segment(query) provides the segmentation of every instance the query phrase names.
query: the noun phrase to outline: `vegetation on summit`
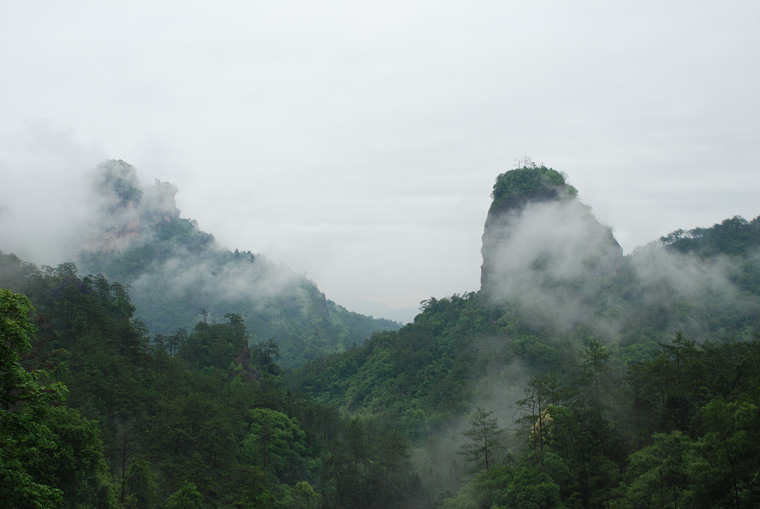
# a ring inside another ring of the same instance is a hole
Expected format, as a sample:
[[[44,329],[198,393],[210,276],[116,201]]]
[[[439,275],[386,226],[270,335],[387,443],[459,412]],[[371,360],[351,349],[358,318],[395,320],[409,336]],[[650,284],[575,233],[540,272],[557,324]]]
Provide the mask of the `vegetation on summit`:
[[[493,200],[488,214],[498,212],[523,204],[528,201],[535,201],[539,199],[553,199],[561,197],[563,193],[571,198],[578,195],[577,189],[567,183],[564,174],[542,164],[538,165],[527,159],[517,168],[501,174],[497,177],[491,196]]]

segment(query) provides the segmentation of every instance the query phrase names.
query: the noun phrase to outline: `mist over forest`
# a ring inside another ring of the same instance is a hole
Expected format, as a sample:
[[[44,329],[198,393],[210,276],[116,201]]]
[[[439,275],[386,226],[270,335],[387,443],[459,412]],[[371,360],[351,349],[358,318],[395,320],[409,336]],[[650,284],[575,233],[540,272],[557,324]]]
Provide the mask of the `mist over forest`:
[[[128,286],[131,298],[137,309],[136,316],[155,334],[173,334],[179,329],[190,330],[198,319],[219,321],[228,313],[239,314],[253,337],[263,340],[277,338],[283,367],[290,367],[319,356],[344,350],[355,343],[361,343],[373,332],[398,328],[399,324],[389,320],[367,317],[351,312],[327,299],[314,282],[261,254],[224,248],[208,233],[201,231],[195,221],[181,217],[173,199],[179,188],[169,183],[157,181],[152,186],[142,186],[134,167],[122,161],[109,161],[97,167],[92,185],[98,209],[90,228],[92,236],[75,255],[78,267],[85,274],[99,274]]]
[[[137,169],[121,159],[104,161],[88,173],[87,187],[73,192],[86,198],[59,243],[58,264],[38,266],[13,251],[20,236],[0,240],[1,361],[0,434],[5,444],[0,453],[0,499],[16,507],[260,507],[451,508],[534,507],[757,507],[760,495],[760,218],[715,218],[715,225],[674,231],[625,255],[610,226],[601,223],[563,172],[525,159],[495,179],[482,233],[480,287],[462,293],[427,297],[413,320],[405,324],[351,312],[329,299],[312,280],[261,253],[224,247],[176,207],[177,186],[167,182],[141,183]],[[14,215],[2,213],[0,223],[6,229]]]

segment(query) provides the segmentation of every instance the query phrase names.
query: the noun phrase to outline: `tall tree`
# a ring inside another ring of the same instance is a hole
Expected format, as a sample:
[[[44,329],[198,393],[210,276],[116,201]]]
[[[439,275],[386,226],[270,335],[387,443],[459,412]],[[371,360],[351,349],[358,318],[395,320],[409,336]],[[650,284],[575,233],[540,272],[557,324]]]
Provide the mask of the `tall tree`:
[[[525,390],[525,398],[517,402],[518,406],[527,414],[516,421],[520,423],[527,422],[529,439],[533,447],[533,458],[535,463],[544,466],[544,448],[548,441],[550,433],[550,426],[553,420],[549,411],[550,407],[559,403],[560,399],[560,391],[558,379],[552,374],[532,377]]]
[[[488,470],[495,463],[496,455],[501,446],[500,440],[503,430],[498,427],[498,423],[495,417],[492,418],[493,411],[487,411],[481,407],[477,407],[470,420],[471,428],[461,434],[470,439],[470,443],[464,444],[462,448],[463,453],[470,462],[474,464],[474,470],[478,471],[482,469]]]

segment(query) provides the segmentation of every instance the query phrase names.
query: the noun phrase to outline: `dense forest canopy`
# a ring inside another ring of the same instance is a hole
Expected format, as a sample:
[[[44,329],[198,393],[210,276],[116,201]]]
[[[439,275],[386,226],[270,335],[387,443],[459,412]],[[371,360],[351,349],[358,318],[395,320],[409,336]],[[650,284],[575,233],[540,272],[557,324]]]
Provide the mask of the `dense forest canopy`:
[[[311,507],[323,506],[386,507],[417,496],[419,483],[409,463],[406,438],[377,419],[346,416],[285,388],[276,342],[252,340],[240,316],[229,313],[221,323],[198,322],[192,330],[150,337],[144,324],[133,317],[134,307],[123,287],[100,276],[80,278],[71,263],[41,271],[13,255],[0,255],[0,280],[15,291],[2,290],[2,332],[3,378],[0,439],[19,448],[3,447],[0,456],[0,498],[14,507]],[[64,400],[65,406],[51,406],[46,402]]]
[[[171,199],[176,188],[140,189],[128,164],[107,167],[104,188],[112,218],[99,249],[90,251],[85,273],[74,263],[39,268],[11,254],[0,254],[0,439],[11,446],[0,449],[0,500],[17,507],[127,507],[436,508],[757,507],[760,503],[760,222],[735,216],[709,228],[674,232],[624,257],[609,228],[600,224],[560,172],[530,163],[498,176],[484,231],[481,290],[424,300],[413,322],[350,344],[348,317],[300,277],[276,280],[285,273],[259,255],[221,250],[192,221],[180,218]],[[173,296],[180,261],[200,265],[226,297],[193,311],[194,323],[155,329],[141,319],[140,306],[148,304],[158,323],[193,292],[204,297],[190,306],[204,306],[205,274]],[[235,284],[240,279],[290,288],[265,302],[267,330],[250,294]],[[138,299],[132,296],[144,280],[156,286]],[[119,273],[116,280],[99,272]]]

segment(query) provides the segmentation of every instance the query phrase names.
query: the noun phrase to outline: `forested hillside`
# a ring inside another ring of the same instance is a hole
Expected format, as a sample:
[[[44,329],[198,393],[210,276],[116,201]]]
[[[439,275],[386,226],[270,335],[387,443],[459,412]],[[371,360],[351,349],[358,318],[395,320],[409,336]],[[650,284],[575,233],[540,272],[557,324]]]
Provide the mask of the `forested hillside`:
[[[76,262],[82,274],[100,274],[127,287],[136,307],[136,314],[154,334],[171,334],[182,328],[189,330],[197,320],[221,320],[226,313],[239,314],[254,337],[261,339],[276,338],[282,357],[282,366],[291,366],[363,343],[373,332],[399,328],[398,323],[383,319],[376,319],[351,312],[327,299],[313,282],[287,268],[249,251],[230,251],[220,246],[211,235],[200,230],[194,221],[182,217],[173,200],[178,188],[168,183],[157,182],[152,186],[141,186],[134,167],[122,161],[109,161],[97,167],[94,193],[100,211],[91,236]]]
[[[81,276],[73,262],[40,269],[9,254],[0,254],[1,356],[0,439],[13,446],[0,449],[0,498],[20,507],[529,508],[758,507],[760,497],[760,219],[731,218],[709,227],[675,232],[624,256],[609,227],[599,223],[563,174],[547,167],[528,164],[497,176],[483,234],[481,288],[469,293],[425,299],[415,320],[397,330],[382,331],[338,354],[318,355],[347,345],[330,311],[316,313],[327,325],[314,337],[296,327],[272,329],[272,336],[253,334],[232,297],[215,301],[230,308],[201,311],[192,327],[153,331],[142,320],[131,294],[143,276],[130,287],[100,275]],[[140,260],[150,260],[150,281],[161,282],[161,294],[170,296],[177,274],[162,275],[179,249],[212,271],[231,271],[229,285],[252,266],[258,282],[271,281],[258,255],[224,252],[170,205],[148,208],[166,211],[148,232],[169,242],[138,241],[146,230],[137,187],[114,180],[116,216],[138,217],[101,230],[99,249],[91,246],[89,265],[128,271],[134,259],[137,274],[147,270]],[[309,287],[288,278],[280,287],[301,289],[269,300],[269,316],[307,315]],[[306,348],[314,342],[313,360],[289,370],[279,364],[283,346]],[[207,279],[200,278],[187,287],[202,296]],[[160,321],[161,303],[150,309]]]
[[[275,341],[252,342],[240,315],[230,314],[217,323],[198,322],[191,332],[151,338],[145,325],[133,317],[134,307],[123,286],[100,277],[78,277],[73,263],[42,271],[12,255],[0,255],[0,285],[8,289],[0,292],[2,372],[0,391],[0,507],[154,507],[177,508],[208,507],[416,507],[421,491],[408,459],[406,438],[377,419],[343,416],[335,408],[319,404],[285,389]]]
[[[752,506],[757,504],[760,465],[754,452],[747,455],[741,474],[735,466],[741,450],[760,448],[757,392],[751,383],[760,373],[751,360],[757,355],[760,327],[759,244],[758,221],[735,217],[709,228],[674,233],[625,257],[608,229],[599,225],[558,171],[532,166],[505,173],[498,178],[483,240],[482,291],[425,300],[415,321],[397,331],[375,334],[364,347],[307,364],[295,371],[291,385],[347,411],[382,416],[396,422],[417,444],[416,464],[429,490],[438,494],[441,507],[543,507]],[[461,493],[451,488],[465,483]]]

